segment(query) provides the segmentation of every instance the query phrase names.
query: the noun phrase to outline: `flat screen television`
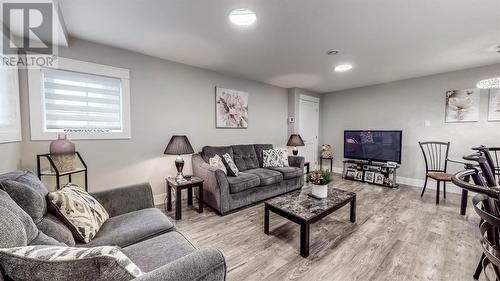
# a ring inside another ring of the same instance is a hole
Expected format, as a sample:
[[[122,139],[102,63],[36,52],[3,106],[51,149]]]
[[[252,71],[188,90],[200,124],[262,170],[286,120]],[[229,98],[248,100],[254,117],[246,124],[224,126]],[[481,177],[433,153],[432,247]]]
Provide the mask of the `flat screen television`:
[[[344,158],[351,159],[365,160],[379,162],[394,162],[401,164],[402,132],[402,131],[362,130],[344,130]]]

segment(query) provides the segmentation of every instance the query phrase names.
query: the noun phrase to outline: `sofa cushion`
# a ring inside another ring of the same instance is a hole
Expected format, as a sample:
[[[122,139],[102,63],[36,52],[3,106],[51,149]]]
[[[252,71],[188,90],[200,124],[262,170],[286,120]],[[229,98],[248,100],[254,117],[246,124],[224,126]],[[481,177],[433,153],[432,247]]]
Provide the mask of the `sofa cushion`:
[[[38,235],[39,231],[36,227],[31,217],[16,204],[5,191],[1,190],[0,191],[0,248],[5,248],[25,246],[31,243]]]
[[[123,252],[136,264],[145,272],[149,272],[153,270],[187,255],[197,249],[182,235],[174,230],[170,232],[166,233],[123,248]]]
[[[47,207],[46,196],[48,191],[41,181],[37,178],[35,174],[30,171],[16,171],[10,173],[4,174],[0,176],[0,188],[6,191],[15,202],[27,213],[32,217],[35,223],[41,220],[43,216],[47,213]]]
[[[70,280],[78,281],[89,280],[97,281],[114,280],[118,281],[125,280],[131,280],[143,274],[140,268],[131,261],[119,248],[109,246],[94,248],[72,248],[64,246],[28,246],[5,249],[0,249],[0,261],[5,274],[14,280],[51,280],[55,281]]]
[[[71,247],[75,246],[75,240],[71,231],[60,219],[53,215],[49,212],[46,216],[43,217],[41,221],[36,224],[37,228],[42,232],[60,242],[66,245]]]
[[[300,168],[294,167],[276,167],[274,168],[269,168],[271,169],[279,172],[283,175],[283,179],[290,179],[303,176],[303,172]]]
[[[259,167],[262,168],[263,166],[263,151],[273,149],[273,145],[271,144],[254,144],[254,147],[257,157],[259,163]]]
[[[51,210],[55,210],[61,219],[62,219],[72,232],[75,238],[86,243],[90,242],[95,236],[106,220],[109,219],[109,215],[102,205],[94,198],[76,185],[69,183],[62,188],[62,189],[55,192],[50,192],[47,197],[50,203]]]
[[[230,192],[231,193],[236,193],[256,187],[260,185],[260,180],[258,176],[256,175],[244,172],[240,172],[237,177],[227,177],[227,180],[229,184]]]
[[[265,186],[274,184],[279,183],[283,181],[283,176],[280,172],[265,168],[257,168],[255,169],[251,169],[244,172],[248,173],[253,174],[259,177],[260,181],[260,186]]]
[[[233,159],[236,165],[240,171],[244,171],[250,169],[254,169],[259,167],[259,163],[256,152],[253,145],[234,145],[236,146],[232,146],[233,154],[234,154]]]
[[[148,208],[112,217],[105,222],[95,237],[87,244],[77,244],[77,246],[91,246],[91,247],[107,245],[125,247],[151,237],[173,230],[174,226],[167,217],[159,209],[153,208]]]
[[[229,146],[206,146],[202,148],[202,158],[203,158],[205,162],[209,163],[209,159],[217,155],[221,156],[227,153],[232,157],[233,157],[233,151],[231,147]]]

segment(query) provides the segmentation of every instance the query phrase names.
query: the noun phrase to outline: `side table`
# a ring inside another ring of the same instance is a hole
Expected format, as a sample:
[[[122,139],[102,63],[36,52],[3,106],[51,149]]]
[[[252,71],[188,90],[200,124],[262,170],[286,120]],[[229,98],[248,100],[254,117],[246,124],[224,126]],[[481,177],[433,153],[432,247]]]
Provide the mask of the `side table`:
[[[330,172],[334,172],[332,171],[333,165],[333,158],[329,157],[320,157],[320,170],[322,170],[322,164],[323,160],[329,160],[330,162]]]
[[[196,177],[192,177],[191,179],[181,182],[176,182],[175,178],[168,177],[166,180],[167,194],[166,202],[167,208],[167,212],[172,210],[171,196],[171,192],[174,188],[176,197],[175,204],[175,219],[179,221],[182,217],[181,210],[181,191],[187,188],[188,194],[188,206],[193,206],[193,187],[198,187],[199,199],[198,213],[203,213],[203,179]]]
[[[309,174],[310,172],[310,162],[306,162],[305,161],[304,166],[306,169],[306,174]]]

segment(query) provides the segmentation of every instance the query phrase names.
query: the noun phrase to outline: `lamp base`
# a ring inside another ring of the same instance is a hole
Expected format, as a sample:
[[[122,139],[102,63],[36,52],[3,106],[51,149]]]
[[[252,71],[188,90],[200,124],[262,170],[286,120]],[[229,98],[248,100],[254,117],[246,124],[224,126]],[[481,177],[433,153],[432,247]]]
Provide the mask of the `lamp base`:
[[[180,155],[176,158],[175,163],[177,170],[178,171],[175,180],[176,178],[176,182],[181,182],[186,181],[182,172],[184,165],[184,161],[183,159]]]
[[[296,156],[298,155],[298,151],[297,147],[294,147],[292,151],[292,153],[295,157]]]

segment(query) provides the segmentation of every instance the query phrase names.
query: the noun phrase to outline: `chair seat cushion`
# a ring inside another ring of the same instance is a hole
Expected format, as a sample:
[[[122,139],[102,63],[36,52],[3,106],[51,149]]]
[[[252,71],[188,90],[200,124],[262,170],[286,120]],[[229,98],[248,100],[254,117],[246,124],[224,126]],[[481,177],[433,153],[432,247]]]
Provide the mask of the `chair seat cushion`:
[[[257,169],[252,169],[244,171],[247,173],[253,174],[259,177],[260,181],[260,186],[265,186],[274,184],[279,183],[283,181],[283,176],[280,172],[276,171],[266,168],[255,168]]]
[[[236,177],[227,177],[228,182],[229,184],[230,192],[232,193],[236,193],[256,187],[260,185],[260,180],[258,176],[253,174],[251,174],[244,172],[239,172],[238,176]]]
[[[435,180],[444,181],[451,181],[452,175],[447,173],[441,172],[429,172],[428,171],[427,176]]]
[[[168,218],[159,209],[153,208],[149,208],[132,212],[109,218],[103,225],[95,237],[88,244],[76,244],[80,247],[92,247],[108,245],[115,246],[125,247],[151,237],[173,230],[174,226]]]
[[[145,272],[149,272],[173,261],[187,255],[196,250],[194,246],[183,236],[179,233],[175,231],[169,232],[141,242],[123,248],[123,251],[130,259],[134,263]]]
[[[303,172],[300,168],[294,167],[276,167],[272,168],[269,169],[271,169],[279,172],[283,175],[283,179],[290,179],[299,177],[303,176]]]

